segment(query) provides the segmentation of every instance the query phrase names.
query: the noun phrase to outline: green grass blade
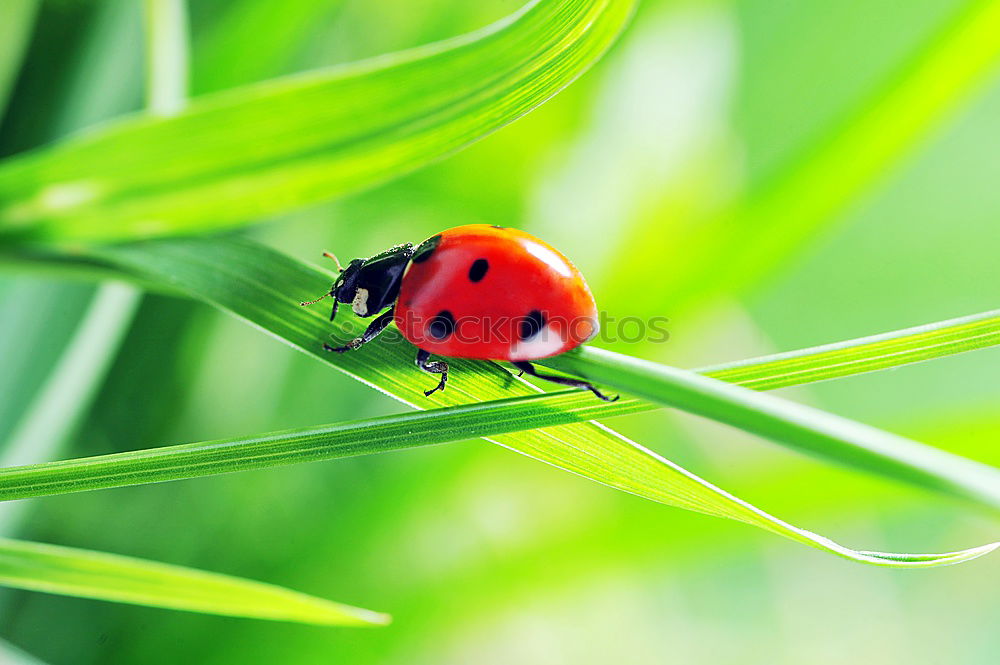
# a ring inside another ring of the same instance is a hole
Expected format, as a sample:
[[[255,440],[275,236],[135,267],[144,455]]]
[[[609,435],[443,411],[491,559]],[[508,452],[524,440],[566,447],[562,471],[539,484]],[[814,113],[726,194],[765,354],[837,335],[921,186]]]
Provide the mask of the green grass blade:
[[[757,358],[698,369],[701,374],[758,390],[767,390],[839,378],[863,372],[875,371],[993,346],[1000,344],[1000,310],[994,310],[878,335]]]
[[[585,422],[603,411],[603,403],[593,399],[580,402],[575,390],[556,393],[538,394],[436,409],[222,440],[185,444],[38,464],[0,468],[0,502],[11,500],[206,476],[232,472],[377,453],[564,424]],[[648,406],[637,400],[617,405],[611,416],[647,410]]]
[[[634,0],[540,0],[495,25],[463,37],[354,65],[276,80],[194,100],[186,111],[168,120],[147,115],[130,118],[47,149],[14,158],[0,165],[0,232],[36,232],[54,239],[127,238],[230,226],[327,199],[398,176],[459,149],[510,122],[547,100],[596,61],[619,33],[632,10]]]
[[[299,307],[296,302],[322,292],[332,276],[248,241],[175,239],[138,243],[99,250],[104,259],[202,299],[236,315],[298,349],[315,356],[407,404],[423,408],[464,404],[532,394],[532,389],[495,364],[454,358],[450,389],[425,399],[420,391],[428,382],[427,376],[412,365],[413,349],[390,330],[360,353],[339,355],[323,353],[321,346],[332,330],[322,310]],[[491,440],[521,453],[604,484],[666,504],[744,521],[854,560],[892,565],[930,565],[984,553],[979,549],[934,559],[868,554],[844,548],[773,518],[597,423],[589,422],[491,436]],[[360,333],[365,323],[350,317],[338,319],[338,338],[345,339]],[[624,401],[616,405],[593,404],[591,413],[611,414],[611,409],[638,408]],[[463,430],[466,437],[478,435],[471,425]],[[879,467],[881,473],[892,473],[895,468]],[[502,418],[490,418],[493,428]],[[566,395],[566,400],[577,400],[580,396]],[[570,407],[567,401],[557,412]]]
[[[287,621],[324,625],[384,625],[390,620],[387,615],[318,598],[269,584],[162,563],[91,551],[16,540],[0,539],[0,585],[43,592],[157,607],[239,617]]]
[[[817,456],[935,490],[950,493],[1000,510],[1000,470],[827,412],[690,372],[593,347],[582,347],[545,361],[546,365],[625,391],[648,400],[723,422]]]

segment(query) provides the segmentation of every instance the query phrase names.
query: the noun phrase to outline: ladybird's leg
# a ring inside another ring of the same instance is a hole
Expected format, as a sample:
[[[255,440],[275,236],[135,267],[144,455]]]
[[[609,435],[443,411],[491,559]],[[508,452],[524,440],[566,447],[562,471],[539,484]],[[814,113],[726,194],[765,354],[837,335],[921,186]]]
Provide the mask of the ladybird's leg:
[[[430,353],[424,350],[418,349],[417,355],[415,361],[418,367],[425,371],[441,375],[440,381],[436,387],[423,393],[428,396],[439,390],[444,390],[447,381],[448,373],[448,364],[443,361],[429,361]]]
[[[584,380],[545,374],[540,374],[530,362],[524,361],[516,361],[511,363],[523,372],[531,376],[562,385],[588,389],[595,395],[602,400],[608,402],[613,402],[618,400],[620,396],[609,397],[600,392],[595,386]]]
[[[342,353],[350,350],[354,350],[378,336],[389,324],[393,320],[394,310],[390,308],[377,317],[367,328],[362,335],[352,340],[345,345],[337,347],[333,347],[324,343],[323,348],[328,351]]]

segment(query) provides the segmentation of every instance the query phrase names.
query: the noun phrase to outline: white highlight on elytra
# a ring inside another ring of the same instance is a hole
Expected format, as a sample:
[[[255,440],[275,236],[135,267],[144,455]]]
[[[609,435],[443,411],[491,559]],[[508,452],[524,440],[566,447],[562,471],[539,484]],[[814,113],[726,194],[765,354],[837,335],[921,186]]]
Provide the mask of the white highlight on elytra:
[[[572,271],[570,267],[564,259],[554,251],[540,244],[531,242],[532,243],[525,243],[525,247],[529,253],[542,261],[549,267],[564,277],[572,277]]]
[[[368,290],[363,288],[357,288],[355,296],[352,302],[352,311],[358,316],[363,317],[368,315],[368,309],[367,302],[369,294]]]
[[[565,341],[547,324],[536,334],[524,340],[520,340],[510,349],[510,359],[517,361],[544,358],[558,353],[563,348]]]

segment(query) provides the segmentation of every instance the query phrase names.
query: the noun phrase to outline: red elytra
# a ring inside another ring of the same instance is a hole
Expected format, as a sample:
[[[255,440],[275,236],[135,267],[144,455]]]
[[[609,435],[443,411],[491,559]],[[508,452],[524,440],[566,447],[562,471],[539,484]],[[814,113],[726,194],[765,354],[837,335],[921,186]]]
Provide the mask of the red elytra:
[[[539,359],[565,352],[592,338],[599,328],[596,303],[581,273],[566,257],[545,242],[525,232],[514,229],[475,224],[448,229],[418,247],[403,276],[393,318],[402,335],[416,346],[434,354],[456,357],[519,361]]]

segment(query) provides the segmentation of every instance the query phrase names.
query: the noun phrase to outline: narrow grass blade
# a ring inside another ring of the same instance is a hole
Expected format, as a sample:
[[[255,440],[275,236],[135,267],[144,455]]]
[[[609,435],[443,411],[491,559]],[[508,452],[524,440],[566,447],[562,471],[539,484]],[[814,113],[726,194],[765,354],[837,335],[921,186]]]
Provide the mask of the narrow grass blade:
[[[386,624],[390,620],[387,615],[329,601],[268,584],[156,562],[91,551],[16,540],[0,539],[0,585],[36,591],[157,607],[232,616],[327,625],[357,626]]]
[[[603,403],[593,399],[580,403],[574,390],[557,393],[538,394],[333,424],[244,437],[163,447],[31,465],[0,468],[0,501],[4,501],[197,477],[276,466],[364,455],[564,424],[585,422],[604,410]],[[646,404],[631,400],[615,406],[612,416],[647,410]]]
[[[581,347],[545,361],[546,365],[625,391],[648,400],[710,418],[771,439],[779,443],[837,462],[972,500],[1000,510],[1000,470],[821,410],[782,399],[691,372],[592,347]]]
[[[633,8],[634,0],[536,0],[523,10],[483,30],[459,38],[357,64],[262,83],[194,100],[185,112],[167,119],[144,115],[123,120],[58,145],[0,163],[0,231],[36,233],[58,240],[123,238],[204,230],[235,225],[340,195],[401,175],[457,150],[512,121],[549,99],[599,58],[621,30]]]
[[[839,378],[863,372],[875,371],[993,346],[1000,344],[1000,309],[877,335],[758,358],[708,367],[697,370],[701,374],[758,390],[767,390]]]

